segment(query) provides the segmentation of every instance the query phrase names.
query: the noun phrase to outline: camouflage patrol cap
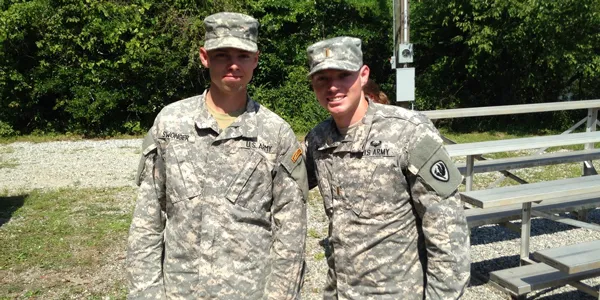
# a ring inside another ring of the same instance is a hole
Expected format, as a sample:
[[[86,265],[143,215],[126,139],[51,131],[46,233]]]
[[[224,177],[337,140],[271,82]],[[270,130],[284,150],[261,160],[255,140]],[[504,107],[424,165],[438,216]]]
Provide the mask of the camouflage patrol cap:
[[[258,29],[259,25],[258,21],[252,17],[244,14],[227,12],[221,12],[209,16],[204,19],[205,29],[205,39],[204,48],[208,51],[221,48],[235,48],[252,52],[258,52],[257,43]]]
[[[363,63],[361,47],[361,40],[353,37],[337,37],[318,42],[308,47],[307,51],[309,62],[310,71],[309,76],[322,70],[329,69],[353,71],[357,71],[362,67]]]

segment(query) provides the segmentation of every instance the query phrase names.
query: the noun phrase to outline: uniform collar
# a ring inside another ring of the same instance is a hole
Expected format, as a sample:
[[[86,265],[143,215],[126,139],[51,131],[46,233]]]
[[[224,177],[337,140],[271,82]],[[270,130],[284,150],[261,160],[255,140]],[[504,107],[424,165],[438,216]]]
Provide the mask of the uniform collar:
[[[221,132],[216,121],[212,115],[211,115],[206,106],[206,100],[207,90],[205,90],[199,100],[197,118],[196,116],[195,124],[198,129],[211,129],[216,132],[220,133],[216,140],[230,139],[240,137],[245,137],[251,139],[255,139],[258,135],[258,123],[256,115],[259,105],[248,96],[247,95],[246,107],[246,111],[241,115],[227,128]]]
[[[345,152],[362,153],[365,149],[365,144],[366,144],[373,120],[374,115],[376,110],[373,106],[371,101],[369,101],[369,105],[367,111],[361,120],[357,128],[346,135],[341,135],[337,129],[334,121],[331,117],[326,120],[327,124],[324,137],[324,143],[317,150],[325,150],[331,148],[335,148],[334,153],[341,152]]]

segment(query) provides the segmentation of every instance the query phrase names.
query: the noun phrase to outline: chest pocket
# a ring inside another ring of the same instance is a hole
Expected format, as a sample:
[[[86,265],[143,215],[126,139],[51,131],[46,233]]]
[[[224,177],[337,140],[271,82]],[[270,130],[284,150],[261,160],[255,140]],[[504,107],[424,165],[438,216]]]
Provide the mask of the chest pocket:
[[[271,174],[265,157],[253,151],[249,158],[231,182],[226,192],[226,197],[230,202],[239,206],[247,208],[253,211],[260,211],[268,208],[270,204],[271,194],[270,188],[272,181]]]
[[[201,194],[203,183],[197,175],[193,162],[197,156],[193,144],[186,142],[171,142],[167,148],[165,155],[166,188],[171,202],[176,203],[181,201],[190,199]]]
[[[378,220],[382,221],[399,214],[404,210],[410,210],[410,203],[407,201],[402,202],[401,199],[408,199],[406,187],[406,181],[397,163],[396,157],[364,157],[360,159],[344,160],[347,164],[348,172],[344,172],[344,183],[342,187],[343,195],[345,199],[354,213],[361,218]]]

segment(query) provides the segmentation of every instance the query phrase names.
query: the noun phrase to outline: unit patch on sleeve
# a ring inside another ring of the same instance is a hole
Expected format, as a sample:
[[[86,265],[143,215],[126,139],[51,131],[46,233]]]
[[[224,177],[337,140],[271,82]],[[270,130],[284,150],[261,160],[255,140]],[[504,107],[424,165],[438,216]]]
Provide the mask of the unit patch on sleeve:
[[[447,167],[445,163],[441,160],[436,162],[431,166],[430,171],[432,176],[436,179],[444,182],[448,182],[449,180],[449,172]]]

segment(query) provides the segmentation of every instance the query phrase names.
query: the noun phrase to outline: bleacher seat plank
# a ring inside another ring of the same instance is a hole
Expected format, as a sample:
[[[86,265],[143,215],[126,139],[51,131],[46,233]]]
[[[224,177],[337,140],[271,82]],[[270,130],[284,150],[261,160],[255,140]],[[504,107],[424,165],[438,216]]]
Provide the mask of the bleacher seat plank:
[[[550,199],[594,193],[600,193],[600,175],[580,177],[526,184],[490,189],[465,192],[461,193],[462,200],[481,208],[495,207],[530,202],[535,202]]]
[[[555,102],[550,102],[530,104],[503,105],[497,106],[476,107],[449,109],[442,109],[423,111],[419,111],[433,121],[435,119],[460,118],[505,115],[511,115],[527,113],[534,113],[554,111],[560,111],[582,109],[600,107],[600,100],[596,99],[592,100],[565,101]]]
[[[473,155],[481,155],[490,153],[494,153],[512,151],[561,146],[592,143],[596,142],[600,140],[600,131],[577,133],[568,134],[530,137],[504,140],[500,140],[446,145],[446,149],[451,157]]]
[[[538,251],[533,254],[534,258],[567,274],[574,274],[600,268],[600,241],[598,240],[588,242],[566,246],[546,249]]]
[[[582,280],[600,275],[600,269],[591,270],[574,274],[567,274],[543,263],[537,263],[535,264],[527,265],[513,268],[496,271],[490,273],[490,280],[518,295],[523,295],[530,292],[549,287],[564,285],[572,281]]]
[[[550,213],[557,213],[578,210],[593,209],[600,206],[600,194],[596,193],[588,193],[590,194],[572,195],[559,198],[547,199],[539,203],[532,203],[532,210],[542,211]],[[520,219],[522,212],[522,204],[515,204],[506,206],[487,208],[488,209],[476,208],[466,209],[465,213],[469,228],[490,224],[495,224]]]
[[[482,161],[476,161],[472,171],[475,173],[481,173],[515,169],[525,168],[575,162],[600,159],[600,148],[592,149],[548,153],[537,155],[486,160]],[[456,164],[456,165],[463,176],[466,172],[466,162]]]

